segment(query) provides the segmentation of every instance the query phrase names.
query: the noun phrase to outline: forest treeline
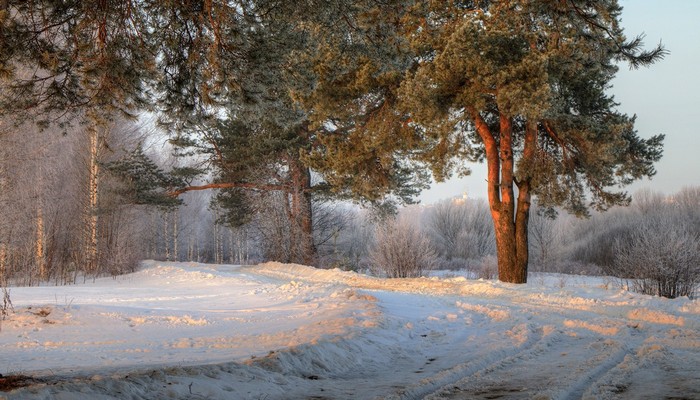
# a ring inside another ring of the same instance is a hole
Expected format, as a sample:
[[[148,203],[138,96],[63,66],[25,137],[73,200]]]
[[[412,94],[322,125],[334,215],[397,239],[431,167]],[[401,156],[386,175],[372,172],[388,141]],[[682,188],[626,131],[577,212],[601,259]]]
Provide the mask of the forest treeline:
[[[622,113],[608,90],[620,64],[643,68],[663,59],[667,52],[661,44],[645,49],[642,36],[627,36],[620,25],[622,9],[616,0],[557,2],[545,0],[435,2],[423,0],[282,1],[278,0],[186,1],[129,0],[121,2],[11,0],[0,3],[0,186],[0,271],[3,281],[64,283],[134,269],[141,258],[243,263],[268,260],[358,269],[371,266],[390,276],[405,276],[425,267],[495,263],[500,281],[525,284],[530,264],[549,269],[556,251],[536,248],[539,217],[560,211],[583,217],[630,203],[623,186],[656,173],[654,165],[662,156],[663,134],[644,138],[634,129],[635,117]],[[399,207],[412,204],[429,182],[469,173],[469,163],[486,162],[487,205],[469,202],[441,217],[440,207],[420,209],[420,226],[391,218]],[[605,263],[579,255],[573,261]],[[627,235],[643,242],[643,231]]]
[[[85,262],[90,244],[90,150],[79,127],[65,135],[44,133],[30,127],[0,137],[2,184],[0,195],[3,217],[0,223],[0,270],[4,281],[15,285],[68,284],[100,276],[121,274],[135,270],[142,259],[240,264],[253,264],[271,260],[292,263],[290,223],[284,211],[283,198],[273,193],[259,196],[246,224],[231,226],[217,206],[215,191],[198,191],[186,194],[180,206],[135,205],[124,195],[124,182],[108,169],[101,169],[97,268],[87,271]],[[700,187],[688,187],[670,195],[646,189],[635,192],[631,206],[619,207],[581,219],[564,212],[553,215],[545,208],[535,208],[529,226],[531,271],[605,275],[628,279],[627,284],[644,293],[675,296],[692,295],[700,280]],[[351,203],[321,199],[313,202],[313,236],[318,255],[313,264],[322,267],[369,272],[388,277],[416,277],[431,269],[468,270],[474,278],[494,279],[497,275],[494,229],[486,199],[459,198],[426,205],[420,204],[399,208],[397,216]],[[165,168],[179,163],[157,130],[134,123],[115,123],[100,155],[100,166],[121,158],[136,145],[150,140],[150,154]]]

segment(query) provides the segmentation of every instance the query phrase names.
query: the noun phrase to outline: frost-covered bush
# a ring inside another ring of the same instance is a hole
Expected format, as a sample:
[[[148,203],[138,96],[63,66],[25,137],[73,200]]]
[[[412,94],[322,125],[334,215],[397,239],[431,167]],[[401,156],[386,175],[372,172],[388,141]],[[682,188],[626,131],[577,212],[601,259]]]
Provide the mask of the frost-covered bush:
[[[438,254],[444,259],[448,261],[452,259],[478,260],[487,255],[495,254],[495,239],[493,225],[488,206],[484,201],[470,200],[457,201],[453,200],[447,200],[436,204],[427,210],[424,216],[427,234]]]
[[[437,254],[426,235],[405,219],[387,221],[376,230],[375,243],[370,253],[370,259],[374,270],[385,275],[390,278],[420,277],[423,271],[433,269],[437,263]]]
[[[496,256],[489,255],[482,258],[477,271],[477,278],[482,279],[486,279],[488,280],[497,278],[498,274],[498,264]]]
[[[700,283],[700,235],[681,213],[665,212],[640,219],[627,238],[616,240],[614,265],[620,277],[627,280],[630,288],[636,292],[672,298],[683,296],[692,296]]]

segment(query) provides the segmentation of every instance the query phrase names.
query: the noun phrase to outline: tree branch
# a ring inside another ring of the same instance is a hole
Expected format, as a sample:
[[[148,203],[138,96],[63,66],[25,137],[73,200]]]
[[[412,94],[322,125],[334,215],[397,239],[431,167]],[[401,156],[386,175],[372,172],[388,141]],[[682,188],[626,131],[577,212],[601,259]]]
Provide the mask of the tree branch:
[[[167,195],[171,197],[177,197],[187,192],[214,189],[224,189],[237,188],[260,191],[286,191],[290,188],[286,185],[272,185],[251,183],[233,182],[226,182],[224,183],[214,183],[196,186],[189,186],[169,192]]]
[[[488,193],[489,203],[493,206],[500,206],[501,202],[501,197],[499,192],[500,182],[500,164],[498,144],[492,134],[486,122],[477,110],[473,108],[469,108],[468,110],[475,125],[477,132],[484,143],[485,147],[488,171]]]

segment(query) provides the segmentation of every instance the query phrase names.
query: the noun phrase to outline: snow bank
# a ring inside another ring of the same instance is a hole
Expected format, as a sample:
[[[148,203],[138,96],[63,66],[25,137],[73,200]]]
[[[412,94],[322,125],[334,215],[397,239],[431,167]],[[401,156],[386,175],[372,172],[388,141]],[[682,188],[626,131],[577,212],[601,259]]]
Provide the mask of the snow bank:
[[[700,307],[697,300],[656,298],[611,289],[602,279],[556,276],[533,279],[528,286],[469,280],[459,276],[387,280],[339,270],[321,270],[299,265],[272,263],[248,267],[186,263],[162,263],[149,261],[136,273],[74,286],[15,288],[11,289],[16,312],[2,326],[0,333],[0,374],[26,374],[38,380],[29,387],[2,394],[0,398],[16,399],[171,398],[251,399],[322,398],[328,399],[383,398],[409,399],[494,398],[633,398],[642,391],[669,397],[700,398]],[[649,387],[650,376],[654,376],[655,387]]]

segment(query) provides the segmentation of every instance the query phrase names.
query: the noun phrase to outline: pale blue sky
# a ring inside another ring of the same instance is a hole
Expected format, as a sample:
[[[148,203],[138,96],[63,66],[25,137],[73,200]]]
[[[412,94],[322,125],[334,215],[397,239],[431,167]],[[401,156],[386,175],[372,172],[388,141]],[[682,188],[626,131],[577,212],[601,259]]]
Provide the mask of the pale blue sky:
[[[700,0],[621,0],[620,4],[624,7],[621,21],[628,39],[642,33],[646,34],[645,45],[649,48],[661,41],[670,52],[665,59],[650,67],[630,71],[627,65],[622,65],[611,90],[624,113],[637,115],[636,127],[641,137],[647,138],[659,133],[666,134],[663,159],[657,164],[657,175],[651,180],[645,179],[625,188],[630,194],[644,186],[670,195],[685,186],[700,186],[700,135],[696,124],[700,124],[700,12]],[[466,193],[473,198],[486,198],[485,165],[471,165],[472,176],[435,185],[420,196],[421,201],[427,204]]]

